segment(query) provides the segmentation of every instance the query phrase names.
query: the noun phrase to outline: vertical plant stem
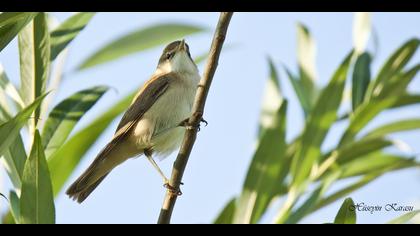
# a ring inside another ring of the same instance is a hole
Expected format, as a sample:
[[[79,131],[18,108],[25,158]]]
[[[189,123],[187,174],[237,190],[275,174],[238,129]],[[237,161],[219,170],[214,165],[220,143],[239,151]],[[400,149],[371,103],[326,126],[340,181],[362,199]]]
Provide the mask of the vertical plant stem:
[[[206,67],[202,78],[199,84],[192,110],[192,115],[189,119],[189,127],[198,127],[201,121],[204,111],[205,104],[209,89],[218,64],[219,57],[226,35],[230,20],[233,14],[232,12],[221,12],[210,50]],[[184,136],[183,142],[173,167],[170,184],[173,188],[178,189],[182,180],[183,174],[196,138],[197,132],[197,128],[193,128],[191,129],[187,129]],[[169,224],[171,219],[172,214],[178,195],[169,190],[167,190],[163,205],[158,220],[158,224]]]

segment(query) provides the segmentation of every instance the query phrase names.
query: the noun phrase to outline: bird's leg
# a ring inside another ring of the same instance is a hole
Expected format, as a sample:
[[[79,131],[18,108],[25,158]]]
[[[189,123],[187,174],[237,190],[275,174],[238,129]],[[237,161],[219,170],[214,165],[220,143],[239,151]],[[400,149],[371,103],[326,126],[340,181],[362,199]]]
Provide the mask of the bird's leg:
[[[181,193],[180,189],[177,189],[171,186],[169,180],[165,175],[163,172],[152,157],[152,152],[149,150],[145,150],[144,153],[147,158],[149,161],[158,172],[163,179],[164,180],[164,184],[163,186],[168,189],[171,193],[178,195],[182,195],[182,191]],[[181,185],[183,184],[182,182]]]
[[[191,129],[195,128],[193,127],[189,124],[189,118],[184,119],[182,122],[180,122],[178,126],[185,127],[187,128],[185,129]],[[201,118],[200,122],[206,123],[205,124],[206,127],[208,124],[208,122],[203,118]],[[198,127],[196,127],[198,130],[199,132],[201,128],[200,129],[200,125],[199,123]]]

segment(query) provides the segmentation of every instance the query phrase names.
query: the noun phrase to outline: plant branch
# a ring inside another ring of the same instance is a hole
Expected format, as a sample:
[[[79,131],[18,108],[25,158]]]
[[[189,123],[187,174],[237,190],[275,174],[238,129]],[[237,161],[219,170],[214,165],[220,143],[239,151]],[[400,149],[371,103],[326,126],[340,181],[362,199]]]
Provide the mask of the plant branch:
[[[204,111],[205,104],[211,83],[217,67],[219,57],[226,35],[229,23],[233,13],[231,12],[222,12],[220,15],[217,27],[214,35],[207,62],[207,64],[197,90],[192,110],[192,114],[188,121],[189,127],[195,127],[186,130],[181,147],[173,167],[171,178],[169,185],[178,190],[193,146],[196,139],[197,133]],[[167,190],[163,205],[159,216],[158,223],[161,224],[169,224],[171,219],[172,214],[178,195],[173,192],[175,191]]]

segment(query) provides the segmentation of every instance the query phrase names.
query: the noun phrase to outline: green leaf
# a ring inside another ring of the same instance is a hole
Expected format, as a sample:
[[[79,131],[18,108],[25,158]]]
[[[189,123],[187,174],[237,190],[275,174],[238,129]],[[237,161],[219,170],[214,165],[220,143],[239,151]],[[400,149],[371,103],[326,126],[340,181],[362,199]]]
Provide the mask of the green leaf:
[[[51,60],[54,60],[62,50],[66,48],[75,38],[86,26],[94,15],[96,13],[82,12],[74,15],[69,18],[57,27],[51,34]]]
[[[314,191],[313,192],[304,203],[289,216],[286,222],[286,224],[295,224],[299,222],[299,221],[310,213],[311,209],[314,208],[316,203],[320,201],[322,197],[332,184],[339,178],[340,174],[340,172],[335,173],[337,174],[331,175],[322,182],[318,188]]]
[[[15,191],[10,191],[9,197],[10,205],[10,211],[16,223],[19,223],[20,219],[20,200]]]
[[[11,12],[3,12],[0,16],[0,52],[5,48],[22,29],[23,28],[38,14],[29,12],[25,13]]]
[[[368,174],[377,171],[383,170],[385,171],[391,168],[392,170],[405,168],[419,166],[419,163],[415,161],[415,159],[397,155],[381,153],[382,152],[372,152],[362,157],[355,159],[344,164],[339,166],[342,171],[340,178],[346,178],[351,177]]]
[[[297,24],[297,42],[298,46],[297,50],[298,60],[298,64],[301,72],[301,78],[304,84],[309,84],[308,91],[312,90],[312,88],[317,78],[316,73],[315,59],[316,55],[316,47],[315,42],[309,31],[309,30],[306,26],[302,24]]]
[[[20,95],[15,87],[10,81],[7,75],[4,70],[3,66],[0,63],[0,89],[12,99],[13,99],[16,104],[18,104],[19,109],[21,109],[24,107],[24,103]]]
[[[300,103],[302,108],[305,115],[306,116],[310,113],[312,105],[311,99],[308,93],[305,92],[305,90],[304,85],[303,85],[301,80],[294,75],[292,73],[286,66],[283,66],[294,89],[296,95]]]
[[[370,81],[370,71],[371,57],[369,53],[363,53],[357,57],[353,71],[352,96],[352,103],[353,111],[363,102],[367,88],[368,88]]]
[[[403,224],[408,222],[413,218],[419,214],[420,214],[420,210],[415,210],[417,211],[414,211],[407,213],[388,222],[387,224]]]
[[[118,59],[122,57],[156,47],[165,43],[169,43],[170,41],[179,39],[187,35],[198,33],[204,31],[204,28],[196,26],[184,24],[158,24],[142,29],[130,33],[112,41],[97,51],[82,63],[77,69],[81,70]]]
[[[400,96],[404,94],[406,92],[407,88],[411,82],[415,77],[420,69],[420,64],[417,64],[412,68],[406,71],[407,72],[399,73],[399,74],[392,77],[386,85],[382,88],[381,92],[377,95],[378,99],[381,99],[392,96]]]
[[[420,94],[404,94],[400,96],[399,96],[397,100],[391,107],[392,108],[399,108],[405,106],[413,105],[417,105],[420,104]]]
[[[33,146],[32,145],[31,153],[25,165],[23,177],[22,189],[20,202],[21,218],[20,222],[24,224],[55,224],[55,211],[54,200],[49,170],[43,150],[41,138],[37,129],[36,131]]]
[[[20,190],[21,188],[22,178],[24,166],[27,157],[26,152],[21,135],[19,133],[16,138],[10,145],[3,157],[6,170],[11,181],[16,190]]]
[[[347,198],[343,203],[339,210],[339,211],[336,216],[334,222],[334,224],[355,224],[356,222],[356,216],[355,205],[352,199],[351,198]]]
[[[287,101],[284,101],[278,110],[276,115],[273,120],[273,127],[267,128],[261,136],[257,149],[255,153],[248,171],[241,196],[239,197],[234,219],[234,223],[257,223],[260,218],[268,206],[275,194],[276,185],[278,185],[279,174],[282,172],[282,168],[287,168],[284,164],[285,160],[286,147],[285,133],[286,135],[286,119]]]
[[[30,24],[27,25],[19,34],[20,71],[21,75],[21,91],[20,91],[26,105],[30,104],[38,97],[44,93],[48,77],[50,62],[50,52],[49,33],[47,25],[45,13],[39,13]],[[31,126],[31,132],[33,132],[40,117],[40,108],[37,108]]]
[[[394,143],[391,141],[386,139],[381,136],[382,137],[368,138],[364,138],[360,140],[350,143],[347,145],[340,147],[337,151],[337,163],[345,163],[375,151],[377,151],[392,145]]]
[[[46,94],[36,99],[31,105],[30,105],[17,114],[14,118],[0,125],[0,156],[2,156],[16,139],[20,133],[20,129],[23,127],[30,117],[32,113],[40,104],[44,98],[48,94]]]
[[[229,201],[219,215],[214,222],[214,224],[232,224],[233,222],[234,215],[236,206],[236,198],[234,198]]]
[[[359,55],[365,52],[366,47],[370,36],[371,30],[371,14],[367,12],[356,12],[355,14],[354,12],[353,33],[353,43],[355,51],[356,54]]]
[[[67,180],[82,159],[91,147],[98,139],[99,137],[105,130],[113,120],[127,109],[132,101],[135,94],[134,92],[121,100],[107,111],[101,114],[91,123],[71,137],[62,147],[52,154],[48,161],[52,178],[54,194],[56,197]]]
[[[317,79],[315,61],[316,53],[316,49],[315,42],[310,33],[307,27],[302,24],[298,24],[297,37],[297,41],[298,46],[297,50],[299,71],[299,80],[303,90],[309,99],[310,108],[312,108],[314,104],[318,92],[315,83]]]
[[[88,110],[96,104],[96,103],[108,89],[108,87],[99,86],[81,91],[74,94],[57,105],[51,112],[45,124],[42,136],[43,144],[47,158],[64,144],[71,132],[78,122]]]
[[[335,73],[332,79],[326,88],[322,92],[316,103],[312,112],[309,116],[304,130],[300,144],[292,163],[291,171],[293,179],[293,184],[296,188],[301,185],[309,175],[313,165],[320,156],[321,152],[320,148],[326,135],[332,124],[336,121],[337,115],[337,111],[341,103],[346,79],[351,57],[353,53],[350,53]]]
[[[400,98],[395,96],[391,96],[383,99],[375,99],[368,102],[365,102],[359,106],[356,110],[350,117],[350,122],[341,139],[339,146],[342,146],[354,140],[354,139],[359,132],[374,118],[381,112],[395,104]]]
[[[266,83],[265,86],[261,109],[258,131],[260,137],[263,132],[267,129],[276,125],[276,124],[272,123],[275,121],[277,113],[281,104],[283,100],[283,96],[281,91],[278,73],[273,62],[271,58],[268,58],[269,70],[269,78]]]
[[[339,199],[347,196],[353,192],[365,186],[373,181],[382,175],[382,173],[371,173],[373,174],[368,174],[362,177],[361,179],[350,185],[333,193],[319,201],[311,210],[311,213],[316,211],[328,205],[333,203]]]
[[[395,76],[400,72],[413,56],[417,49],[420,44],[420,39],[411,39],[395,51],[385,63],[382,67],[379,73],[376,78],[373,82],[369,87],[368,92],[368,99],[378,95],[381,91],[384,86],[388,83],[391,78]]]
[[[417,129],[420,129],[420,119],[405,119],[407,120],[403,120],[390,123],[376,128],[365,135],[365,138],[372,139],[370,138],[375,138],[388,135],[389,134],[404,131],[409,131]]]

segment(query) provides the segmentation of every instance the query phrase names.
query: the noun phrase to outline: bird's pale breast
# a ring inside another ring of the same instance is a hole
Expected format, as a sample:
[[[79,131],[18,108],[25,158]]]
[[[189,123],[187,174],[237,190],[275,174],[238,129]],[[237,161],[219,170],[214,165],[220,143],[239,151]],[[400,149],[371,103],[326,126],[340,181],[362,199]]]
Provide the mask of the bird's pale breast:
[[[160,96],[153,106],[144,114],[142,119],[138,123],[134,131],[134,136],[137,147],[141,150],[145,148],[152,148],[159,159],[163,159],[180,146],[185,131],[185,127],[179,127],[178,124],[191,115],[192,104],[194,99],[199,78],[198,74],[194,76],[182,76],[171,84],[164,94]]]

